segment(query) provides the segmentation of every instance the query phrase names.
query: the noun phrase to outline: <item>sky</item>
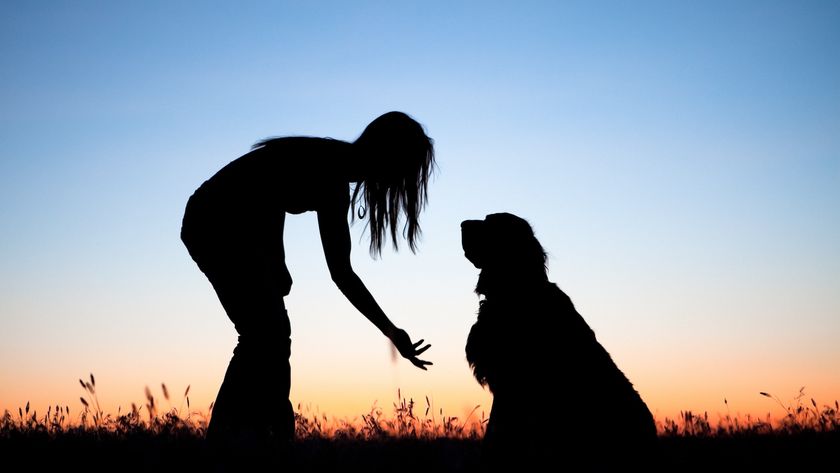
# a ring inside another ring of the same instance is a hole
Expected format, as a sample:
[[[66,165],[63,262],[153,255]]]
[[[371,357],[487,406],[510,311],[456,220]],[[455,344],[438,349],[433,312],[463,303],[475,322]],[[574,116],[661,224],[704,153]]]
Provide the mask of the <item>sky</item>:
[[[286,259],[295,282],[287,303],[292,322],[292,402],[311,412],[352,419],[379,405],[387,412],[398,395],[429,400],[448,415],[463,416],[476,406],[488,414],[492,397],[473,380],[462,351],[479,302],[472,291],[478,274],[460,250],[459,221],[507,210],[529,220],[549,254],[550,276],[571,299],[659,420],[683,410],[780,415],[780,406],[757,393],[765,391],[790,404],[800,388],[823,405],[840,397],[840,87],[840,6],[835,2],[413,2],[4,2],[0,7],[0,411],[30,403],[39,410],[60,402],[80,411],[78,378],[94,373],[101,406],[110,411],[142,401],[145,385],[159,397],[161,381],[175,394],[190,386],[191,406],[201,408],[214,400],[237,336],[207,281],[178,239],[187,197],[206,179],[262,137],[305,134],[352,141],[373,118],[392,109],[407,112],[421,122],[435,142],[439,169],[430,187],[430,203],[422,217],[423,239],[418,252],[386,250],[379,260],[370,258],[362,224],[353,226],[353,266],[395,324],[431,344],[428,373],[392,356],[388,341],[350,305],[328,277],[313,213],[286,218]],[[576,390],[562,383],[526,409],[545,412],[553,390]]]

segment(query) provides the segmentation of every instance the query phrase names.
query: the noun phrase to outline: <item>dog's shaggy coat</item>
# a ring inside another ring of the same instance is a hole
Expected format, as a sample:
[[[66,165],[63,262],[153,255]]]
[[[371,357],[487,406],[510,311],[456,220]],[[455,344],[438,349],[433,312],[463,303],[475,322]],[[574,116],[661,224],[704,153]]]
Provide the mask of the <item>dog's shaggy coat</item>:
[[[478,382],[490,389],[494,397],[485,439],[485,461],[495,467],[501,467],[507,462],[539,464],[561,455],[564,463],[573,459],[596,469],[621,465],[638,465],[649,453],[656,436],[654,420],[645,403],[596,338],[567,295],[547,278],[546,255],[527,221],[510,214],[490,214],[483,220],[469,220],[462,223],[462,242],[466,257],[481,270],[475,292],[484,297],[480,304],[477,321],[471,328],[466,347],[466,356]]]

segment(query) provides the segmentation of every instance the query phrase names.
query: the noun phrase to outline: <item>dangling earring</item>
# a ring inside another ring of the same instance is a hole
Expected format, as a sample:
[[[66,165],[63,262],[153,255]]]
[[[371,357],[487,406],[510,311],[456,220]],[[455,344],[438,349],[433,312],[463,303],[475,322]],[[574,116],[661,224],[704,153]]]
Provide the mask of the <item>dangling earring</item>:
[[[363,184],[361,181],[355,184],[352,195],[351,204],[354,208],[354,212],[358,219],[362,219],[366,216],[367,212],[367,204],[365,198],[364,193],[360,191]],[[359,200],[359,206],[360,207],[356,208],[357,197],[360,193],[362,194]]]

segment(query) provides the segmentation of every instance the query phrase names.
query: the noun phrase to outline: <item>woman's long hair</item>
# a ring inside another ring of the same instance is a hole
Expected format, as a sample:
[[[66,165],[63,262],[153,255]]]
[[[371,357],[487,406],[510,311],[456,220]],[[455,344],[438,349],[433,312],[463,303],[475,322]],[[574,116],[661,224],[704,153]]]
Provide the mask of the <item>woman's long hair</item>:
[[[389,112],[372,121],[354,143],[363,162],[370,164],[363,180],[355,186],[351,201],[352,220],[366,218],[370,234],[370,253],[375,256],[380,254],[389,233],[395,249],[399,248],[397,235],[401,214],[405,215],[402,233],[411,251],[415,253],[420,233],[419,216],[428,201],[427,189],[429,180],[435,166],[433,140],[426,135],[422,126],[403,112]]]

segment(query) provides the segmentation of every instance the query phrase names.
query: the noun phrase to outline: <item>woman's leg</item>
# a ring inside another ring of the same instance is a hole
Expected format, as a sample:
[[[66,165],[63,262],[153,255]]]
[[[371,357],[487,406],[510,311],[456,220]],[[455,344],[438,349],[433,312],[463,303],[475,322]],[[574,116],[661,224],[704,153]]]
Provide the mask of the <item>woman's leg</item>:
[[[239,339],[214,405],[212,418],[208,430],[208,438],[222,440],[234,440],[238,437],[272,438],[291,441],[294,433],[294,414],[288,397],[290,390],[290,326],[283,299],[290,291],[291,279],[285,265],[282,243],[283,220],[279,219],[272,227],[250,232],[254,237],[248,240],[227,238],[223,241],[205,242],[195,238],[183,238],[192,256],[211,282],[227,314],[236,327]]]
[[[290,327],[282,296],[276,289],[270,287],[262,278],[218,276],[208,275],[239,334],[238,341],[214,405],[213,413],[208,430],[208,437],[234,437],[242,435],[257,438],[270,437],[291,440],[294,429],[294,420],[291,405],[288,399],[290,388]],[[238,267],[236,273],[252,274],[257,268],[252,267],[243,269]]]

